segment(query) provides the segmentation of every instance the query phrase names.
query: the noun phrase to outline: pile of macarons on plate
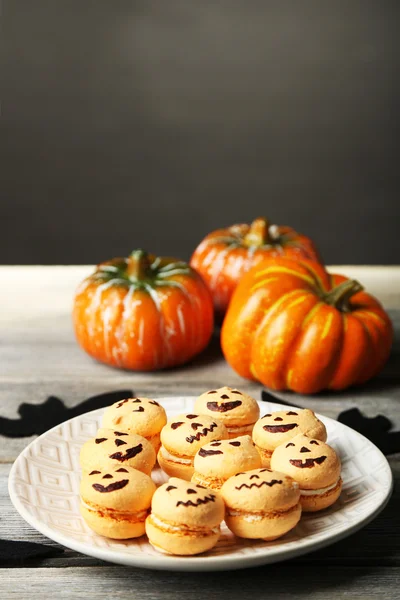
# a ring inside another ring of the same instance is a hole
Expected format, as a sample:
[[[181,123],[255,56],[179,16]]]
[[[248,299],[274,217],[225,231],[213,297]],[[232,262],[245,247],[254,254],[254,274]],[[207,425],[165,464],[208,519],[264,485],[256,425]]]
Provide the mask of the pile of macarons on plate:
[[[196,555],[209,551],[218,543],[223,522],[237,539],[274,541],[283,536],[297,526],[303,513],[324,510],[338,500],[342,487],[340,457],[328,443],[325,424],[309,409],[289,409],[260,415],[259,405],[254,398],[236,389],[224,387],[207,391],[198,397],[190,411],[169,418],[160,402],[144,397],[127,398],[105,409],[101,426],[94,437],[85,442],[80,451],[81,480],[80,489],[80,512],[87,525],[100,536],[129,542],[146,535],[153,548],[162,553],[185,556]],[[157,486],[151,475],[162,468],[164,483]]]

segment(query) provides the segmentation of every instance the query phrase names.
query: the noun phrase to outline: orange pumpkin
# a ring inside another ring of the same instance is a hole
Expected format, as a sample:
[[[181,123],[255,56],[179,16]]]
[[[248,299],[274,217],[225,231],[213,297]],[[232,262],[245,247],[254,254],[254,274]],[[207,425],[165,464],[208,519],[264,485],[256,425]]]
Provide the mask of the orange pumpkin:
[[[73,312],[73,319],[77,340],[84,350],[95,359],[113,366],[134,370],[149,371],[170,367],[185,363],[205,348],[213,332],[213,305],[209,290],[198,274],[187,264],[176,259],[155,257],[141,250],[136,250],[127,258],[116,258],[98,265],[94,273],[84,280],[77,290]]]
[[[352,385],[364,383],[380,371],[389,357],[393,335],[392,325],[388,316],[376,299],[364,292],[360,283],[340,275],[331,275],[319,264],[308,261],[295,261],[285,258],[266,260],[245,274],[234,294],[223,324],[221,335],[222,348],[227,361],[241,376],[258,380],[271,389],[278,390],[286,389],[305,394],[315,393],[325,389],[340,390]]]
[[[299,234],[290,227],[284,226],[271,225],[266,218],[257,218],[251,225],[245,224],[236,225],[210,233],[200,244],[191,257],[190,264],[200,273],[212,292],[216,312],[221,316],[225,313],[232,295],[243,274],[253,266],[268,257],[286,256],[295,259],[309,259],[319,261],[319,255],[312,241],[304,235]]]

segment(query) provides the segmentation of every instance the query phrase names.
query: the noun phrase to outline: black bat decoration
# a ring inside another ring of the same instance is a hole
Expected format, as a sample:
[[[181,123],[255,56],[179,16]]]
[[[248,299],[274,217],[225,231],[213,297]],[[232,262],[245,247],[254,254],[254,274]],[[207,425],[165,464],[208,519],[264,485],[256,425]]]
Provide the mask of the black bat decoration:
[[[133,390],[121,390],[104,393],[94,396],[71,408],[65,406],[64,402],[56,396],[49,396],[46,401],[39,405],[24,403],[19,406],[18,411],[21,419],[9,419],[4,417],[0,417],[0,435],[10,438],[27,437],[35,435],[40,435],[51,428],[67,420],[93,410],[106,407],[114,403],[124,399],[134,397]]]
[[[0,539],[0,565],[9,565],[13,563],[21,563],[27,559],[58,556],[64,552],[63,548],[53,546],[30,542]]]
[[[392,427],[392,423],[388,418],[383,415],[378,415],[372,418],[366,417],[360,412],[358,408],[353,408],[340,413],[337,420],[342,423],[354,429],[372,441],[385,455],[389,455],[400,452],[400,431],[390,431]]]

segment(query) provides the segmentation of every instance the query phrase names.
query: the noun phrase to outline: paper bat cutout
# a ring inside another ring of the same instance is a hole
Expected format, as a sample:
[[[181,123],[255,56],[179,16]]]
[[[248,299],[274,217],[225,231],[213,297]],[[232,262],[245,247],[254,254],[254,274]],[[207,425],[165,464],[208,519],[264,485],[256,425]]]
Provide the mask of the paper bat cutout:
[[[39,405],[24,403],[19,406],[18,411],[21,419],[9,419],[4,417],[0,417],[0,435],[10,438],[25,437],[29,437],[35,435],[40,435],[49,429],[69,419],[93,410],[106,407],[120,400],[133,397],[134,395],[133,390],[121,390],[101,394],[91,397],[74,407],[66,407],[63,401],[55,396],[48,397],[46,401]]]
[[[0,566],[7,564],[22,562],[27,559],[57,556],[64,552],[63,548],[47,545],[22,541],[6,540],[0,539]]]
[[[400,452],[400,431],[391,432],[392,423],[388,418],[383,415],[378,415],[374,417],[370,418],[363,415],[358,408],[353,408],[340,413],[337,420],[342,423],[356,430],[369,439],[386,455],[388,455]]]

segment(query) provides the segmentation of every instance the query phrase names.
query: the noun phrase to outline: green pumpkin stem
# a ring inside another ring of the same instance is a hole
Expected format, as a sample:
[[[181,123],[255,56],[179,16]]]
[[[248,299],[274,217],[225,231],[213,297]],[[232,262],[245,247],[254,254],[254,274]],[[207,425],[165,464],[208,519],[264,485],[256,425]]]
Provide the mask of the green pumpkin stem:
[[[276,226],[270,224],[269,219],[260,216],[251,223],[249,231],[244,237],[245,246],[262,247],[260,246],[271,245],[278,240],[279,236]]]
[[[130,279],[135,280],[140,280],[146,278],[147,273],[151,263],[150,258],[147,252],[141,249],[137,249],[131,253],[127,260],[127,265],[126,274]]]
[[[355,280],[346,280],[341,283],[334,288],[329,292],[325,294],[323,299],[328,305],[336,307],[339,311],[346,312],[350,311],[349,301],[351,297],[360,292],[364,289],[362,285],[357,281]]]

